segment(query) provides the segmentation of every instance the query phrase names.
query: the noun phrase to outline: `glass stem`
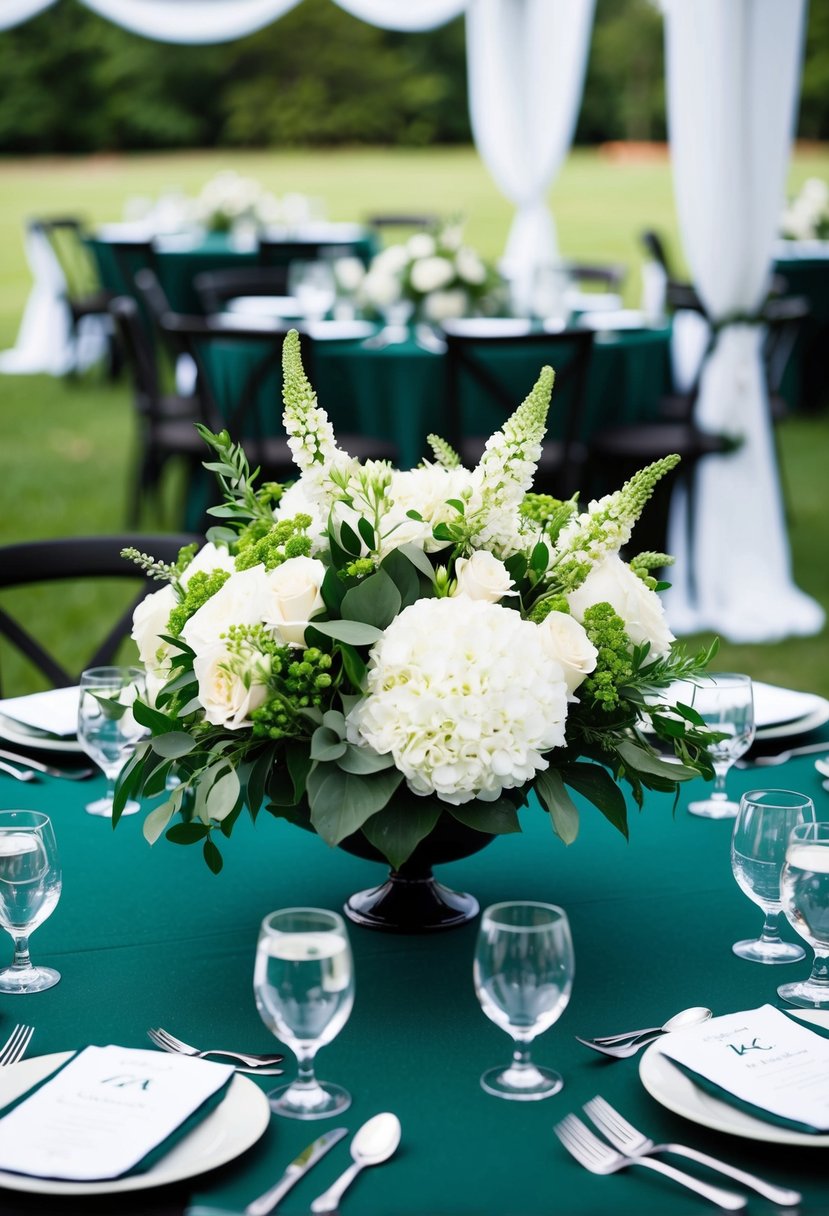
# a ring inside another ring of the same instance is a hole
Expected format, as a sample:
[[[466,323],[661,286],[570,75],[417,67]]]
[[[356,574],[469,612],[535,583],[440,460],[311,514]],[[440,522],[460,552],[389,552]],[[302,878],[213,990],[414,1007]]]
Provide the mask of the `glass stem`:
[[[731,766],[730,762],[714,761],[713,766],[715,773],[715,780],[711,796],[711,800],[722,801],[727,800],[728,796],[726,790],[726,781],[727,775]]]
[[[812,971],[810,976],[809,983],[816,984],[829,989],[829,952],[822,950],[819,954],[817,950],[815,952],[815,960]]]
[[[307,1088],[315,1088],[317,1085],[314,1069],[314,1051],[305,1051],[301,1053],[297,1052],[297,1076],[295,1084]]]
[[[762,943],[771,944],[776,944],[780,942],[778,925],[779,915],[779,911],[772,911],[766,910],[763,928],[759,939]]]
[[[512,1067],[521,1070],[526,1069],[532,1066],[529,1047],[525,1045],[523,1046],[516,1046],[513,1053],[512,1063]]]
[[[28,943],[28,935],[24,936],[15,936],[14,941],[14,955],[12,967],[16,970],[27,970],[31,968],[31,964]]]

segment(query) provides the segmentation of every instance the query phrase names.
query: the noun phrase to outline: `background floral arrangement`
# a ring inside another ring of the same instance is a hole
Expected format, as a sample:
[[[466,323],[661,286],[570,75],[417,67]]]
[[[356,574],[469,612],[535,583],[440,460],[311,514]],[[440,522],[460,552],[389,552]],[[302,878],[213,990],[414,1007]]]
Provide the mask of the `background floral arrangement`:
[[[359,293],[362,304],[382,314],[402,301],[408,301],[419,320],[436,324],[448,319],[496,311],[505,286],[496,271],[462,240],[462,227],[458,224],[449,224],[433,233],[423,232],[413,235],[406,243],[388,246],[374,257],[360,286]]]
[[[784,238],[794,240],[829,239],[829,184],[818,178],[808,178],[799,193],[788,205],[784,211],[781,222],[781,233]]]
[[[264,190],[259,182],[230,170],[216,175],[205,184],[193,205],[193,219],[210,231],[228,232],[241,223],[248,223],[256,228],[280,222],[281,214],[280,206],[275,196]]]
[[[221,521],[200,550],[183,550],[175,567],[128,549],[124,553],[167,584],[136,608],[133,634],[148,672],[149,704],[136,702],[132,713],[153,732],[118,778],[115,819],[129,796],[163,794],[173,768],[180,782],[144,820],[146,839],[201,844],[211,869],[222,868],[217,840],[228,836],[244,808],[255,818],[261,808],[315,831],[333,846],[359,830],[397,868],[445,813],[486,834],[520,831],[518,812],[533,789],[565,843],[576,837],[578,814],[567,787],[581,793],[626,834],[626,804],[617,782],[626,781],[641,806],[644,787],[675,792],[678,782],[712,770],[704,748],[710,738],[695,710],[660,701],[659,690],[704,668],[712,652],[689,659],[673,643],[650,570],[669,561],[664,554],[643,553],[628,563],[618,556],[655,485],[679,458],[669,457],[642,470],[618,491],[588,506],[529,493],[544,434],[554,372],[545,367],[527,399],[488,442],[479,466],[468,471],[444,440],[429,436],[434,459],[406,472],[381,462],[359,463],[338,447],[330,422],[304,375],[295,331],[284,345],[284,422],[300,476],[290,488],[268,483],[257,489],[243,453],[228,437],[200,429],[218,457],[205,465],[218,477],[226,501],[211,510]],[[664,760],[649,739],[675,754]]]

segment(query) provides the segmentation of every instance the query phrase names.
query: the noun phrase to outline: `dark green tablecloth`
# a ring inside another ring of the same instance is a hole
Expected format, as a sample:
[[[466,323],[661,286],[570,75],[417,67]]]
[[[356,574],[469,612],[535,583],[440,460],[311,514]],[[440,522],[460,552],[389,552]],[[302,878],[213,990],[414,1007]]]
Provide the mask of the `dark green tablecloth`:
[[[257,265],[259,258],[258,248],[239,246],[229,234],[211,233],[190,247],[172,248],[161,243],[152,253],[152,262],[174,311],[199,315],[203,310],[192,283],[196,276],[207,271]],[[92,239],[90,245],[97,262],[103,286],[112,291],[134,293],[132,278],[137,271],[150,262],[147,253],[121,246],[116,255],[111,242],[104,239]],[[376,238],[367,230],[357,240],[336,240],[335,248],[345,254],[354,254],[367,262],[376,250]],[[284,243],[284,264],[299,256],[310,256],[308,241],[286,239]],[[269,254],[269,264],[280,264],[280,248]]]
[[[527,808],[522,836],[499,838],[480,854],[441,869],[443,881],[475,893],[482,904],[527,897],[563,904],[573,926],[577,969],[572,1000],[558,1023],[535,1043],[534,1055],[564,1073],[565,1088],[544,1103],[510,1103],[485,1095],[477,1081],[485,1068],[508,1059],[510,1041],[480,1011],[470,978],[476,925],[433,937],[395,937],[351,927],[356,973],[354,1013],[338,1038],[318,1055],[319,1074],[347,1086],[355,1101],[341,1121],[353,1130],[377,1111],[392,1109],[402,1121],[403,1142],[393,1163],[364,1173],[342,1205],[343,1216],[526,1216],[710,1212],[709,1205],[643,1169],[608,1178],[591,1176],[566,1155],[552,1134],[552,1124],[599,1092],[655,1138],[686,1142],[805,1192],[802,1215],[829,1211],[826,1150],[765,1145],[710,1131],[668,1113],[642,1090],[635,1060],[609,1063],[580,1046],[573,1037],[655,1024],[682,1008],[703,1003],[719,1014],[776,1000],[777,983],[807,972],[807,963],[775,969],[747,963],[732,955],[731,943],[760,929],[761,913],[737,889],[729,864],[730,823],[695,819],[683,809],[697,789],[684,792],[674,818],[668,798],[650,795],[644,813],[632,812],[629,844],[594,810],[585,808],[579,840],[565,850],[539,810]],[[161,842],[149,850],[136,816],[117,827],[83,813],[83,802],[100,792],[96,783],[45,782],[23,788],[0,774],[1,805],[41,808],[53,817],[64,870],[64,891],[55,913],[32,937],[34,959],[57,966],[63,977],[56,989],[26,998],[0,996],[0,1038],[20,1019],[35,1024],[34,1053],[56,1052],[90,1043],[147,1046],[146,1028],[160,1024],[196,1044],[266,1051],[275,1045],[255,1011],[251,982],[258,925],[275,908],[299,904],[338,908],[350,892],[381,880],[381,867],[327,848],[318,838],[264,815],[255,829],[241,821],[226,848],[226,870],[217,878],[208,873],[198,851]],[[274,1119],[262,1140],[240,1159],[193,1184],[193,1190],[216,1207],[237,1211],[274,1181],[291,1158],[327,1126]],[[825,814],[829,807],[810,757],[781,768],[731,773],[732,792],[762,785],[794,787],[812,795]],[[278,1210],[298,1216],[348,1163],[345,1142],[299,1184]],[[85,1202],[72,1211],[177,1211],[184,1204],[182,1187],[105,1207]],[[43,1202],[3,1193],[2,1210],[43,1212]]]
[[[809,302],[810,314],[803,322],[784,379],[782,389],[784,397],[791,408],[813,411],[829,406],[829,362],[826,351],[829,340],[829,257],[779,257],[775,263],[775,270],[787,279],[787,295],[802,296]]]

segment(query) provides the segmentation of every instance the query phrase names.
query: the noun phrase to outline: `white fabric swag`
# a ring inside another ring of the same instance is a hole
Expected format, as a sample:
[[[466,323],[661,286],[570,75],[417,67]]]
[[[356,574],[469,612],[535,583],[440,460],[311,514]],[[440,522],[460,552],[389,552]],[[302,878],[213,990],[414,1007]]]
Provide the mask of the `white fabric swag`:
[[[715,328],[730,317],[756,315],[766,296],[794,126],[804,36],[805,0],[665,0],[668,116],[677,207],[683,248],[695,284]],[[733,435],[741,444],[735,453],[707,458],[698,470],[692,501],[679,492],[672,506],[668,547],[677,557],[673,585],[665,600],[671,626],[680,633],[709,628],[735,642],[759,642],[819,632],[825,618],[821,607],[794,585],[774,452],[761,349],[764,333],[761,325],[741,323],[720,328],[702,371],[695,420],[704,431]]]

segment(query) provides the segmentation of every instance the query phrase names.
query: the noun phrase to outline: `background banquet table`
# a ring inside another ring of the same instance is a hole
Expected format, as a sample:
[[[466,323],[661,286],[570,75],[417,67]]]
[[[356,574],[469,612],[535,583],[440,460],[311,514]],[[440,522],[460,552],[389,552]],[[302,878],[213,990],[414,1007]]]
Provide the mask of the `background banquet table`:
[[[829,337],[829,242],[811,242],[812,252],[777,256],[774,269],[785,277],[787,284],[787,294],[805,298],[809,305],[809,315],[803,319],[782,386],[782,392],[790,407],[814,412],[829,404],[829,363],[826,356],[826,348]],[[800,244],[792,242],[794,249]]]
[[[347,1086],[355,1102],[340,1122],[352,1130],[381,1109],[397,1112],[403,1127],[402,1147],[390,1164],[365,1172],[342,1205],[343,1216],[509,1216],[677,1213],[707,1213],[716,1209],[670,1182],[641,1169],[608,1178],[589,1175],[564,1152],[553,1135],[552,1124],[599,1092],[653,1138],[685,1142],[804,1192],[801,1216],[829,1209],[826,1150],[769,1145],[714,1132],[671,1114],[643,1091],[635,1061],[604,1061],[573,1038],[656,1024],[685,1006],[707,1005],[717,1014],[776,1002],[776,984],[807,971],[807,964],[768,969],[734,957],[730,944],[759,930],[761,912],[737,889],[729,864],[730,821],[705,821],[686,814],[691,788],[683,792],[675,816],[669,797],[650,794],[642,814],[632,808],[629,844],[594,809],[584,806],[579,839],[566,850],[536,805],[523,811],[524,834],[497,839],[481,853],[438,871],[444,882],[475,893],[482,904],[527,897],[561,904],[569,914],[575,942],[576,974],[572,1000],[558,1023],[536,1043],[533,1055],[564,1073],[564,1091],[543,1103],[509,1103],[488,1096],[478,1087],[479,1074],[508,1058],[509,1039],[481,1014],[470,977],[477,924],[434,936],[393,936],[350,927],[356,970],[356,1000],[351,1018],[337,1039],[319,1054],[319,1074]],[[63,978],[55,989],[25,999],[0,995],[0,1038],[22,1019],[37,1027],[30,1055],[57,1052],[92,1043],[147,1047],[146,1029],[160,1024],[194,1044],[266,1051],[275,1045],[253,1006],[252,971],[259,922],[272,909],[302,904],[338,909],[351,892],[382,880],[381,867],[326,847],[320,839],[263,813],[254,829],[244,818],[225,848],[225,871],[214,878],[196,850],[160,842],[151,850],[142,838],[139,815],[116,828],[82,811],[100,783],[45,782],[22,789],[0,776],[3,806],[30,806],[52,815],[64,867],[64,891],[55,913],[32,937],[34,960],[58,966]],[[189,1192],[218,1210],[237,1211],[274,1181],[295,1154],[331,1123],[303,1124],[274,1117],[263,1138],[238,1160],[193,1182],[133,1197],[55,1201],[48,1211],[182,1212]],[[810,794],[825,817],[829,807],[810,756],[775,769],[732,772],[733,792],[759,786],[792,787]],[[302,1180],[278,1211],[298,1216],[347,1164],[346,1141]],[[44,1212],[44,1199],[2,1191],[3,1212]],[[753,1195],[751,1211],[765,1203]]]

